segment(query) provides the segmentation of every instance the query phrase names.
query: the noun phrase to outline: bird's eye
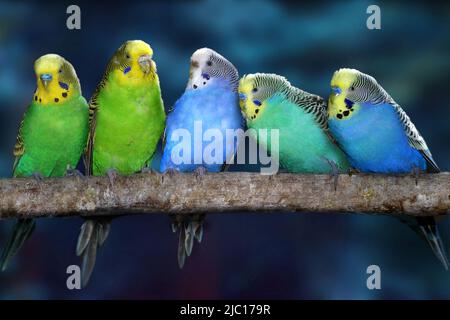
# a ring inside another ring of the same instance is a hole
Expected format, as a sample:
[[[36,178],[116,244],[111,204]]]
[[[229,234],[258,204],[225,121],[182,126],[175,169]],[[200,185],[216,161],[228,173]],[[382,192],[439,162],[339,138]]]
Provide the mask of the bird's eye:
[[[59,73],[61,74],[62,73],[62,69],[59,69]]]
[[[254,93],[256,93],[258,90],[258,88],[253,88],[252,91]]]
[[[126,54],[126,58],[129,59],[130,59],[130,55],[128,54]]]
[[[351,91],[354,91],[355,89],[354,85],[353,87],[352,85],[350,88]]]
[[[207,61],[207,65],[210,66],[212,66],[212,61]]]

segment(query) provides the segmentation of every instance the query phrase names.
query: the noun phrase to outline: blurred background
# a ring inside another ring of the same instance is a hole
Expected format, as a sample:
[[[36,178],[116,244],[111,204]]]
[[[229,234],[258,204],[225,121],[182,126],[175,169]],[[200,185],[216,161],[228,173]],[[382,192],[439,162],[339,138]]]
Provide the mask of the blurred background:
[[[443,170],[450,170],[450,110],[447,100],[450,78],[450,6],[449,2],[357,1],[332,1],[319,4],[299,4],[283,1],[164,1],[76,2],[81,8],[81,30],[68,30],[66,9],[72,2],[62,1],[54,2],[1,1],[0,6],[0,178],[10,177],[13,163],[12,151],[19,122],[35,88],[33,61],[45,53],[59,53],[73,64],[81,81],[84,97],[90,98],[112,53],[127,39],[143,39],[153,47],[166,108],[170,107],[183,92],[188,78],[189,57],[196,49],[207,46],[227,57],[241,73],[272,72],[286,76],[294,85],[316,94],[328,95],[330,77],[338,67],[352,67],[373,75],[408,113],[426,140],[437,162]],[[151,298],[172,299],[220,298],[237,299],[421,299],[450,298],[450,273],[445,271],[424,242],[404,225],[390,217],[363,215],[287,214],[253,214],[209,215],[206,220],[204,241],[200,246],[196,245],[183,270],[179,271],[176,260],[177,236],[171,232],[169,218],[163,215],[147,215],[126,217],[115,220],[108,240],[97,256],[97,264],[88,288],[70,291],[66,287],[66,266],[79,263],[74,250],[82,219],[40,219],[34,234],[6,271],[0,274],[0,298],[51,299]],[[382,275],[382,290],[369,291],[366,287],[366,267],[372,264],[380,265]],[[380,5],[382,30],[367,30],[367,7],[372,4]],[[12,221],[2,221],[0,225],[0,243],[2,247],[12,227]],[[450,245],[450,223],[447,218],[440,225],[443,237]]]

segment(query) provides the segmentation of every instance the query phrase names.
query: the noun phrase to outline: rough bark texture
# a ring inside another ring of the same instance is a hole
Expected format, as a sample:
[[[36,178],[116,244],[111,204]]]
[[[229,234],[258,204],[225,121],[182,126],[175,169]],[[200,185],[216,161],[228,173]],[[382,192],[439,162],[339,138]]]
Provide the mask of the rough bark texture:
[[[0,179],[0,219],[18,217],[118,215],[126,213],[164,213],[168,214],[207,213],[253,211],[267,212],[274,211],[365,213],[422,215],[437,215],[448,214],[450,207],[450,173],[420,175],[417,185],[413,176],[385,175],[339,175],[338,188],[335,192],[332,177],[325,175],[280,174],[273,176],[265,176],[258,173],[231,172],[202,175],[178,173],[167,174],[145,173],[116,178],[114,186],[110,186],[108,179],[103,177],[92,177],[84,179],[74,177],[47,179],[39,184],[32,179]]]

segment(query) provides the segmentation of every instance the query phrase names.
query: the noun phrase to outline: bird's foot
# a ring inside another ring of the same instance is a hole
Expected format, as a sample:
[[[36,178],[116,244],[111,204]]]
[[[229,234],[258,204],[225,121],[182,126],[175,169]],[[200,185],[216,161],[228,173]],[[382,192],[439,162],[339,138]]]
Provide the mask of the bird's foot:
[[[37,184],[40,189],[42,186],[43,180],[44,182],[44,177],[41,173],[37,172],[33,172],[35,173],[32,173],[32,177]]]
[[[420,174],[421,173],[420,168],[419,168],[415,166],[411,169],[411,174],[414,178],[415,179],[415,183],[416,187],[418,185],[418,181]]]
[[[330,165],[331,169],[330,175],[333,180],[334,191],[336,191],[337,190],[339,174],[339,170],[335,161],[327,159],[325,159],[329,165]]]
[[[174,176],[179,173],[179,171],[173,168],[168,168],[165,172],[164,170],[164,174],[165,174],[172,177],[173,176]]]
[[[82,174],[79,170],[71,168],[69,165],[66,170],[65,176],[68,177],[77,177],[83,180],[87,179],[86,178],[86,176]]]
[[[148,173],[152,174],[157,172],[152,168],[150,167],[145,166],[147,167],[145,167],[141,169],[141,173]]]
[[[109,169],[107,172],[107,174],[111,187],[115,186],[114,185],[114,183],[116,179],[119,175],[117,171],[118,170],[113,169]]]
[[[207,169],[203,166],[201,166],[197,167],[194,171],[194,174],[197,179],[201,178],[202,177],[207,173]]]
[[[347,171],[348,175],[350,176],[360,173],[360,171],[354,168],[349,168]]]

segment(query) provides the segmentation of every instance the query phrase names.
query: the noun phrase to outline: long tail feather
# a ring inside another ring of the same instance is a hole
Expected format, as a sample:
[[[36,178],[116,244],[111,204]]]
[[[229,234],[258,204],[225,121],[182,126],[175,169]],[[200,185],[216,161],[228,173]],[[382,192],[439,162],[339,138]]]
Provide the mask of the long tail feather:
[[[35,227],[35,221],[32,219],[18,219],[18,220],[14,227],[13,232],[6,245],[1,257],[0,262],[0,268],[2,272],[6,269],[9,262],[14,255],[18,252],[25,242],[31,235]]]
[[[178,263],[180,270],[184,266],[186,258],[192,254],[194,240],[196,240],[200,243],[202,239],[203,235],[203,223],[204,215],[192,215],[187,217],[183,216],[173,216],[172,227],[173,232],[179,232],[178,252],[177,253]]]
[[[432,250],[435,255],[442,264],[447,271],[449,267],[449,264],[447,254],[444,246],[434,217],[418,217],[420,218],[406,219],[400,219],[406,223],[424,239],[428,243]]]
[[[81,256],[82,260],[81,277],[83,289],[87,285],[92,274],[95,264],[97,251],[104,243],[109,234],[111,222],[111,220],[102,218],[102,219],[87,219],[82,226],[78,239],[76,251],[77,256]]]

